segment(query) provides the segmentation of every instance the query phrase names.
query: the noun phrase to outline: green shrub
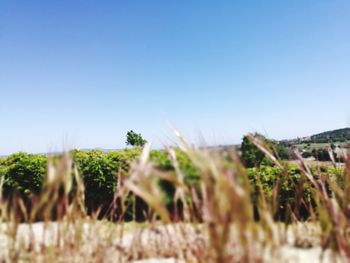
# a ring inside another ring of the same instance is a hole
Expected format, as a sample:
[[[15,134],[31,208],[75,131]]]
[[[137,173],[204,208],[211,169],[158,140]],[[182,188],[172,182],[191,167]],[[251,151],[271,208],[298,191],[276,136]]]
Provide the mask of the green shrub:
[[[9,196],[16,193],[22,196],[27,196],[31,194],[38,194],[41,188],[44,176],[46,171],[47,161],[47,157],[42,155],[33,155],[25,153],[16,153],[2,160],[2,164],[1,173],[5,176],[4,185],[4,195]]]
[[[196,187],[199,185],[200,179],[198,170],[193,164],[190,159],[185,153],[181,151],[176,149],[175,152],[178,164],[180,169],[184,176],[184,180],[187,185],[191,185]],[[174,167],[168,156],[167,152],[160,150],[154,150],[150,152],[150,159],[155,165],[158,169],[169,174],[173,174],[173,176],[176,176]],[[164,180],[159,180],[159,185],[162,190],[164,195],[165,203],[170,211],[173,211],[175,207],[174,200],[174,196],[176,188],[174,184],[168,181]],[[176,204],[180,210],[182,206],[181,203]]]
[[[179,150],[175,150],[175,152],[178,164],[180,169],[183,173],[185,177],[185,182],[191,184],[196,184],[198,183],[200,178],[198,170],[193,164],[188,156],[183,152]],[[174,171],[174,168],[166,152],[161,150],[154,150],[150,152],[150,160],[154,162],[158,169],[160,169],[163,171]]]
[[[303,182],[303,185],[299,185],[301,181],[302,173],[297,165],[289,165],[287,168],[287,175],[282,183],[278,197],[277,195],[279,205],[277,213],[277,218],[284,219],[289,212],[288,207],[294,212],[304,215],[306,212],[304,207],[300,207],[297,212],[295,208],[297,205],[296,199],[297,193],[297,188],[301,187],[300,192],[301,190],[302,198],[307,202],[312,202],[311,197],[311,188],[309,184]],[[262,189],[266,199],[271,201],[273,197],[273,190],[276,184],[282,175],[282,171],[278,167],[266,165],[261,165],[257,168],[250,168],[247,170],[248,172],[249,179],[251,183],[253,191],[252,196],[255,204],[258,200],[259,193],[257,185],[260,182]]]
[[[100,150],[84,151],[80,151],[76,150],[72,151],[73,158],[79,172],[83,178],[85,187],[85,202],[89,212],[95,211],[100,208],[102,208],[102,212],[106,211],[106,210],[113,200],[114,194],[115,194],[118,182],[118,175],[122,176],[126,176],[128,172],[130,164],[136,157],[140,155],[141,150],[137,148],[132,149],[126,149],[122,151],[112,151],[108,153]]]
[[[130,165],[141,153],[141,149],[137,147],[130,149],[125,149],[121,151],[112,151],[107,154],[107,158],[113,163],[115,171],[122,175],[127,176],[129,171]]]
[[[112,151],[108,153],[99,150],[87,151],[81,151],[75,150],[71,152],[76,166],[84,181],[85,189],[85,205],[90,213],[100,208],[105,212],[112,202],[118,186],[118,178],[124,178],[128,176],[130,165],[141,153],[141,148],[133,148],[120,151]],[[26,198],[32,194],[37,195],[41,188],[46,170],[48,156],[17,153],[5,158],[0,159],[0,177],[4,178],[3,192],[5,197],[9,197],[14,193]],[[297,206],[296,193],[296,189],[301,187],[302,196],[306,202],[312,203],[311,196],[311,186],[307,183],[303,183],[300,168],[295,165],[288,165],[288,174],[282,184],[278,197],[278,201],[279,207],[278,211],[279,217],[283,217],[287,211],[289,206],[292,209]],[[278,168],[263,161],[260,165],[254,168],[248,168],[247,170],[252,189],[252,199],[257,202],[259,194],[257,184],[260,181],[265,197],[271,201],[274,187],[282,175],[282,171]],[[180,169],[184,175],[184,180],[187,185],[198,189],[200,182],[200,178],[198,170],[193,164],[188,156],[182,151],[175,149],[176,156]],[[165,151],[159,150],[154,150],[150,152],[150,158],[156,167],[167,174],[176,176],[173,165]],[[340,186],[344,185],[342,173],[340,170],[325,165],[320,167],[311,167],[311,171],[315,176],[323,176],[337,182]],[[163,180],[159,180],[159,184],[164,192],[164,196],[169,209],[173,209],[174,205],[173,201],[174,197],[175,187],[172,183]],[[130,196],[127,200],[127,214],[131,215],[131,203],[135,200],[135,207],[145,208],[145,204],[139,199]],[[328,185],[326,185],[328,193],[330,193]],[[60,158],[59,155],[54,158]],[[140,215],[140,219],[144,215]]]
[[[176,153],[178,162],[181,170],[183,171],[185,178],[185,183],[194,185],[198,185],[200,181],[200,177],[198,169],[194,166],[190,159],[185,153],[181,151],[177,151]]]
[[[174,168],[166,152],[165,151],[157,150],[152,150],[150,153],[150,160],[153,161],[157,168],[163,171],[173,171],[174,169]]]
[[[4,158],[0,158],[0,177],[1,179],[3,175],[4,177],[6,172],[6,167],[4,163],[5,161],[5,159]]]
[[[109,203],[113,200],[113,196],[117,181],[116,178],[116,173],[118,168],[117,163],[108,158],[106,153],[102,151],[98,150],[88,151],[90,152],[82,151],[75,151],[73,155],[75,163],[77,166],[79,172],[83,178],[85,186],[85,200],[88,210],[91,211],[97,210],[100,206]]]

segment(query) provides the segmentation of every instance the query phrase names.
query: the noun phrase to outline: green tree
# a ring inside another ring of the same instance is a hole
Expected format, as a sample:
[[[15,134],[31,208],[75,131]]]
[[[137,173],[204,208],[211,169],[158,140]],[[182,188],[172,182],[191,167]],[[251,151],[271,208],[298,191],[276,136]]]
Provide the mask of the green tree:
[[[277,142],[273,142],[273,146],[275,151],[280,159],[285,160],[290,160],[291,158],[291,156],[289,148],[280,143]]]
[[[252,167],[258,167],[262,164],[272,164],[270,160],[266,157],[264,153],[257,148],[250,140],[248,136],[244,136],[241,146],[241,158],[245,166],[249,168]],[[256,133],[252,136],[259,138],[270,151],[278,158],[283,160],[287,160],[291,158],[288,147],[284,146],[284,145],[276,141],[268,139],[260,134]]]
[[[256,147],[251,141],[248,136],[244,136],[243,139],[241,146],[241,158],[243,162],[246,167],[256,167],[260,166],[260,165],[265,158],[265,154]],[[253,136],[261,136],[257,134],[256,134]]]
[[[136,146],[140,146],[140,147],[144,146],[147,141],[139,134],[136,133],[132,130],[131,130],[127,132],[127,138],[126,143],[127,145]]]

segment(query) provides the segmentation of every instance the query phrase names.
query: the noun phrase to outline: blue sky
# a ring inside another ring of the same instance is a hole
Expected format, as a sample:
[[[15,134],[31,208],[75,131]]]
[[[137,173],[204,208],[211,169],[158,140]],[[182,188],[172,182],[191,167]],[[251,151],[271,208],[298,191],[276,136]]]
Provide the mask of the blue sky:
[[[167,141],[171,135],[165,120],[170,121],[191,140],[198,141],[200,132],[209,144],[226,144],[238,143],[245,132],[258,131],[278,139],[307,135],[326,130],[350,126],[350,4],[349,0],[291,1],[206,1],[202,0],[108,1],[68,0],[56,1],[0,0],[0,155],[18,151],[41,152],[61,149],[63,144],[80,148],[120,148],[125,146],[125,133],[132,128],[159,145],[159,140]]]

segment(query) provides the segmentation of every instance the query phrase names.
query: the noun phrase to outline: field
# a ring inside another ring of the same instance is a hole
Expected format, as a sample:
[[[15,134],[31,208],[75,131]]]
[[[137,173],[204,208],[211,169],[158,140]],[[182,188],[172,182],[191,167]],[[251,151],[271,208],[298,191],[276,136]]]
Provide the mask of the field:
[[[331,162],[325,165],[319,163],[307,164],[296,149],[294,162],[279,160],[269,145],[255,136],[248,136],[251,145],[248,149],[264,154],[259,165],[249,168],[244,166],[240,156],[232,149],[225,151],[197,148],[187,143],[178,132],[178,147],[166,147],[161,151],[150,150],[149,146],[105,153],[101,151],[75,151],[55,156],[31,155],[20,153],[3,158],[0,163],[1,189],[0,257],[3,262],[206,262],[321,262],[347,262],[350,258],[349,204],[350,182],[350,162],[346,155],[347,164],[340,166]]]
[[[304,150],[309,151],[311,151],[315,149],[323,149],[331,146],[331,143],[300,143],[302,144],[297,144],[296,146],[300,151]],[[348,148],[350,144],[350,141],[346,141],[344,142],[335,142],[332,144],[337,145],[341,148]]]

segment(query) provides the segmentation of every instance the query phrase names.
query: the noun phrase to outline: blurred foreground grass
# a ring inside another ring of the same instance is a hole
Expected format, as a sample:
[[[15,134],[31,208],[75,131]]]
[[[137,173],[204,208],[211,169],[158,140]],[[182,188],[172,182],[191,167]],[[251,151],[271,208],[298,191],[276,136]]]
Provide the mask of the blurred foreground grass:
[[[93,158],[68,153],[59,158],[48,157],[46,173],[42,183],[30,190],[36,194],[28,194],[25,190],[12,193],[4,185],[9,178],[1,177],[1,184],[0,225],[1,258],[3,262],[125,262],[148,259],[163,258],[185,262],[290,262],[294,259],[304,262],[318,262],[322,257],[327,261],[345,262],[350,259],[349,219],[350,215],[350,162],[348,156],[343,157],[348,161],[344,167],[338,167],[335,163],[331,174],[321,167],[310,168],[295,148],[296,168],[280,161],[273,148],[251,135],[250,140],[270,161],[270,165],[257,170],[245,168],[235,151],[222,152],[193,147],[175,130],[178,140],[177,150],[166,146],[163,153],[168,157],[160,167],[158,154],[150,152],[150,146],[146,145],[140,155],[134,155],[131,161],[114,156],[115,160],[121,160],[118,167],[123,167],[108,177],[98,177],[98,182],[81,168],[90,166],[89,171],[98,174],[103,170],[107,174],[113,170],[112,162],[102,166],[97,152]],[[26,182],[23,171],[14,165],[11,169],[12,180],[19,177]],[[105,198],[109,198],[107,207],[97,205]],[[192,169],[192,180],[188,178],[186,169]],[[191,168],[183,160],[184,156],[190,160]],[[135,213],[141,223],[135,223]],[[108,185],[102,193],[100,186]],[[171,194],[164,196],[164,188]],[[39,158],[34,163],[44,161]]]

